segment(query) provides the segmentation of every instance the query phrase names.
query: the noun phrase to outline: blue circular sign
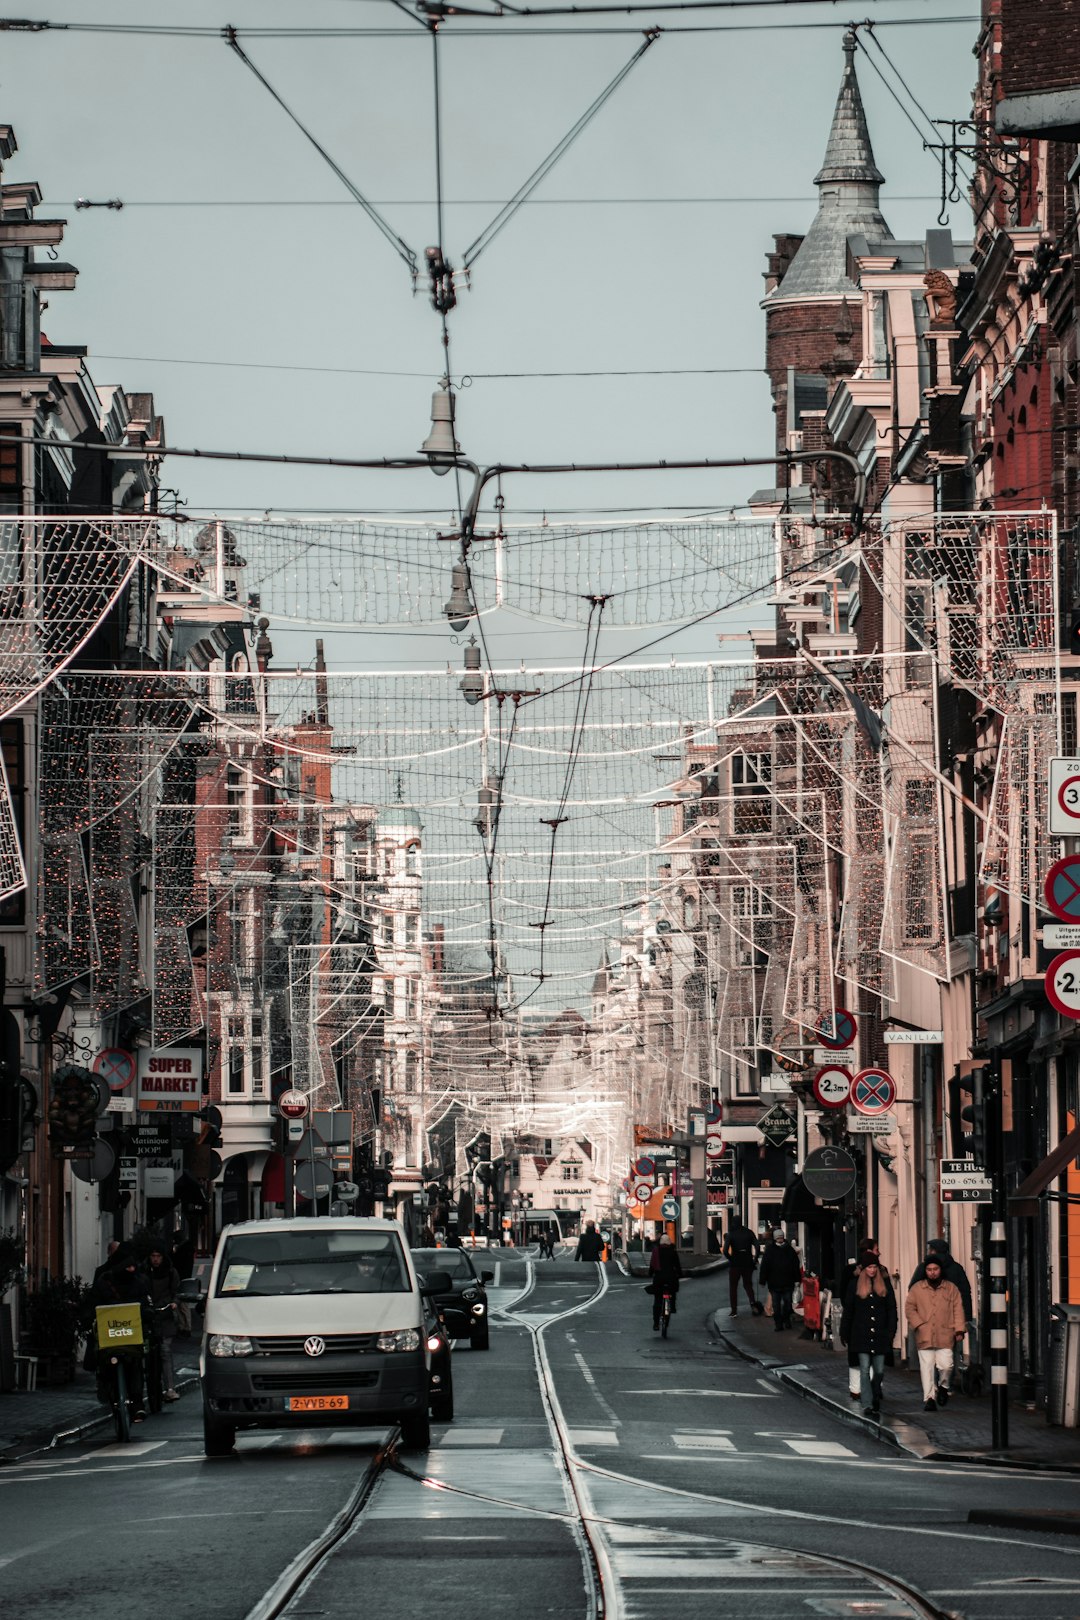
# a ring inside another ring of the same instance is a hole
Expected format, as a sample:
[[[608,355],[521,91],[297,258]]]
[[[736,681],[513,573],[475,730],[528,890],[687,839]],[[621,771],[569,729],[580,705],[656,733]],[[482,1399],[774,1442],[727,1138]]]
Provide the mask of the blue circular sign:
[[[661,1208],[662,1219],[669,1220],[677,1219],[679,1212],[679,1204],[674,1198],[666,1198],[662,1201]]]
[[[1044,883],[1044,894],[1048,908],[1056,917],[1065,922],[1080,923],[1080,855],[1074,854],[1054,862],[1048,870]]]
[[[853,1045],[857,1034],[857,1022],[854,1015],[846,1008],[837,1007],[831,1011],[823,1013],[817,1022],[816,1031],[822,1045],[829,1050],[841,1050]]]

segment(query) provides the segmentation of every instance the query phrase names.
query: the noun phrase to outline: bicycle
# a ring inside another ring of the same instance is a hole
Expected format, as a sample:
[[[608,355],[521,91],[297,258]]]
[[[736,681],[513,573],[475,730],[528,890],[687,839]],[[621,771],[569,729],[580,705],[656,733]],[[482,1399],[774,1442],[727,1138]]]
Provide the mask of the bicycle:
[[[661,1335],[664,1340],[668,1337],[668,1332],[673,1306],[673,1294],[669,1286],[664,1285],[662,1294],[661,1309]]]
[[[117,1440],[124,1445],[130,1441],[135,1404],[141,1393],[143,1339],[141,1307],[137,1304],[120,1304],[111,1306],[98,1306],[95,1311],[97,1344],[101,1369],[101,1389],[112,1408]]]
[[[146,1347],[145,1375],[147,1408],[152,1415],[161,1412],[164,1402],[164,1387],[161,1325],[172,1316],[172,1306],[150,1306],[150,1337]]]

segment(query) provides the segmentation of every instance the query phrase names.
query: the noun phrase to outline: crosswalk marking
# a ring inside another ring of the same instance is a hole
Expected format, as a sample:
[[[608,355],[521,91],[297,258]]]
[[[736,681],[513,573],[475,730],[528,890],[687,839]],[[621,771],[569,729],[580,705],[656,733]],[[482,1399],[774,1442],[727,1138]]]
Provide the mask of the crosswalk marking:
[[[501,1444],[504,1432],[503,1428],[451,1428],[446,1431],[439,1443],[444,1446],[452,1445],[465,1446],[497,1446]]]
[[[673,1444],[680,1450],[734,1451],[738,1448],[728,1435],[693,1433],[677,1433],[672,1436]]]
[[[799,1455],[823,1457],[852,1457],[856,1454],[838,1442],[830,1441],[783,1439],[783,1443],[787,1445]]]
[[[114,1443],[96,1450],[92,1455],[96,1458],[118,1456],[128,1459],[144,1455],[165,1445],[166,1441],[148,1441],[128,1444]]]
[[[583,1428],[568,1430],[571,1443],[575,1446],[619,1446],[619,1439],[617,1433],[614,1429],[603,1429],[599,1428],[587,1429]]]

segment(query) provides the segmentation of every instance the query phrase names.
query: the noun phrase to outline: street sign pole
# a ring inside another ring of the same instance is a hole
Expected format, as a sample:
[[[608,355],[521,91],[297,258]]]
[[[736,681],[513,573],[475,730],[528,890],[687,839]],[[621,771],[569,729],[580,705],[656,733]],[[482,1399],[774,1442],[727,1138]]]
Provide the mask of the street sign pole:
[[[989,1302],[992,1444],[995,1450],[1006,1450],[1009,1444],[1008,1412],[1007,1206],[1005,1176],[1002,1070],[1000,1052],[992,1052],[989,1061],[990,1096],[986,1116],[988,1170],[992,1185],[991,1219],[989,1253]]]

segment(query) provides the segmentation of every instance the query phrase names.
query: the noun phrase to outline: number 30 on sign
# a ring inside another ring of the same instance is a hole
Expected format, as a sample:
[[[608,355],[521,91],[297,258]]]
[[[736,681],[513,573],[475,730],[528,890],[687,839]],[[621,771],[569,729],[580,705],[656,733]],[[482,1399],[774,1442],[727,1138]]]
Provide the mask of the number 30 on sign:
[[[1050,963],[1045,976],[1045,989],[1047,997],[1053,1007],[1063,1016],[1080,1021],[1080,950],[1070,950],[1057,955]]]

